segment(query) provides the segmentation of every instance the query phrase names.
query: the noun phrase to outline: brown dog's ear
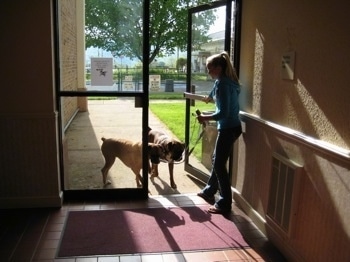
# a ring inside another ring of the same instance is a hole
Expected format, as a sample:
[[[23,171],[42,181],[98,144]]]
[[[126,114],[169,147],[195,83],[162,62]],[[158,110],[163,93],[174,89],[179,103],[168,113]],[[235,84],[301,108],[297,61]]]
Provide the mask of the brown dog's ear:
[[[171,142],[169,142],[167,146],[168,146],[169,151],[173,151],[172,150],[175,144],[172,140]]]
[[[148,143],[148,150],[150,159],[153,164],[159,164],[160,162],[160,156],[162,151],[161,150],[161,146],[157,144],[152,143]]]
[[[162,152],[162,147],[161,145],[149,142],[148,145],[148,152],[153,152],[154,154],[155,150],[159,156]]]
[[[156,147],[156,144],[149,142],[147,148],[148,148],[148,152],[151,152],[154,147]]]
[[[163,147],[159,144],[153,144],[156,146],[156,147],[159,155],[160,157],[163,152]]]

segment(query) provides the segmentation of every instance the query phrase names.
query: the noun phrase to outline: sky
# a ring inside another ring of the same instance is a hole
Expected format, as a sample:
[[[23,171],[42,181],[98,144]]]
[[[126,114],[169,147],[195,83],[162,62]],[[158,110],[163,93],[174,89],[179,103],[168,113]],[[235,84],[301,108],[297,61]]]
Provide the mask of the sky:
[[[211,26],[209,30],[209,34],[218,32],[219,31],[223,31],[225,28],[225,17],[226,9],[224,5],[223,7],[217,8],[216,16],[218,17],[218,18],[214,24],[214,25]]]

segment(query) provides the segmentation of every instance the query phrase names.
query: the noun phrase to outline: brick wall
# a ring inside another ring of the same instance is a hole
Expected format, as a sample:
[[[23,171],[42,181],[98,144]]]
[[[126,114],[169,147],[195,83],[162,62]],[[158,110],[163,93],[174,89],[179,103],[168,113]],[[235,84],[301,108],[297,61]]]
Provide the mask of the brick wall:
[[[77,35],[76,26],[77,28],[76,19],[76,5],[75,0],[61,0],[60,3],[60,9],[59,31],[60,45],[61,79],[61,90],[70,91],[78,91],[77,80]],[[78,107],[77,97],[66,97],[62,99],[61,110],[62,116],[63,126],[66,126],[69,121],[74,114]]]

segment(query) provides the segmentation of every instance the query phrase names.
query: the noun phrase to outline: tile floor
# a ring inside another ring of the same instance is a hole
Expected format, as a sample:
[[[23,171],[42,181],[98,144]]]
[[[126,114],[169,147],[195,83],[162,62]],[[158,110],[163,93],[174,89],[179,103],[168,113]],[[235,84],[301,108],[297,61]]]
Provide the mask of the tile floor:
[[[241,232],[250,246],[249,248],[241,249],[212,250],[196,252],[184,252],[153,254],[138,254],[107,256],[81,257],[74,257],[66,259],[59,259],[55,258],[67,214],[70,210],[97,210],[131,208],[147,208],[161,207],[203,205],[207,205],[203,200],[194,194],[179,195],[153,196],[146,201],[128,202],[79,202],[65,203],[61,209],[30,209],[0,210],[0,261],[33,261],[44,262],[48,261],[65,262],[170,262],[185,262],[228,261],[276,261],[280,262],[287,261],[281,254],[256,227],[250,220],[238,207],[234,205],[232,210],[233,214],[232,219]]]

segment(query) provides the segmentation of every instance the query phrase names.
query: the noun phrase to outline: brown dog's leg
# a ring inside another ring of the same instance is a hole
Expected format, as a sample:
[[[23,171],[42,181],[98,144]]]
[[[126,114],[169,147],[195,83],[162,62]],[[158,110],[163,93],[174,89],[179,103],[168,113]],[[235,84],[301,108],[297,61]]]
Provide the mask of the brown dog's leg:
[[[103,179],[103,183],[104,185],[108,184],[112,183],[111,182],[107,180],[107,177],[109,169],[111,168],[115,161],[115,158],[113,157],[105,157],[105,164],[103,168],[101,170]]]
[[[148,163],[148,173],[151,174],[152,174],[152,168],[150,160]]]
[[[177,187],[177,185],[175,184],[173,175],[174,163],[168,163],[168,166],[170,178],[170,184],[173,189],[176,189]]]
[[[152,179],[154,177],[158,177],[159,175],[158,168],[158,164],[153,164],[152,162],[151,175]]]
[[[141,182],[142,180],[142,176],[141,178],[140,172],[141,170],[139,169],[135,170],[137,169],[132,169],[133,173],[134,171],[136,181],[137,187],[142,187],[142,182]]]

